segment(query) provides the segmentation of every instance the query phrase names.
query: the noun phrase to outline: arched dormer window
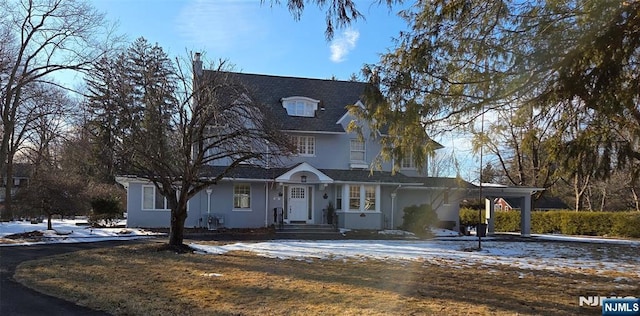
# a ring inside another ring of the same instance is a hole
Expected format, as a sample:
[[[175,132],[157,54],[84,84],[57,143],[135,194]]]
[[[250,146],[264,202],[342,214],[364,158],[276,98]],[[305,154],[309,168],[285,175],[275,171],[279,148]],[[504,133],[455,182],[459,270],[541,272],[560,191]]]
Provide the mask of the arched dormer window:
[[[291,97],[283,98],[281,99],[283,107],[287,110],[287,114],[290,116],[314,117],[316,112],[318,108],[319,101],[311,98],[299,96],[293,96]]]

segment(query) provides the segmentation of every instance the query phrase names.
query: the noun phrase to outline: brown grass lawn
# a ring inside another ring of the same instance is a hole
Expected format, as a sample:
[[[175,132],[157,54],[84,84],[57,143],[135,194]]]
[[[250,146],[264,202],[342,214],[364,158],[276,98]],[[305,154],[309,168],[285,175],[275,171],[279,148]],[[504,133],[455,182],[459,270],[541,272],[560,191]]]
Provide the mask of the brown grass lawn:
[[[600,315],[599,308],[578,307],[578,297],[582,295],[607,295],[620,294],[640,296],[640,289],[635,276],[627,276],[623,294],[614,279],[626,275],[618,273],[595,275],[583,272],[530,271],[504,266],[481,267],[477,266],[456,267],[415,262],[363,260],[285,260],[265,258],[251,253],[234,252],[223,255],[179,254],[168,251],[158,251],[158,244],[147,243],[83,251],[23,263],[17,269],[15,278],[28,286],[49,294],[116,315]]]

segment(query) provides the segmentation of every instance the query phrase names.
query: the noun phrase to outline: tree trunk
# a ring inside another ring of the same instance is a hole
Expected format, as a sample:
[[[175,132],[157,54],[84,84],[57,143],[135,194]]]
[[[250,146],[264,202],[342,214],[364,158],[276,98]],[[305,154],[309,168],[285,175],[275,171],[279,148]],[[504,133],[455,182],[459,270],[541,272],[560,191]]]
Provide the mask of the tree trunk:
[[[585,191],[587,188],[589,184],[590,176],[588,175],[585,177],[581,179],[580,175],[577,172],[574,176],[574,186],[575,200],[576,198],[575,205],[575,211],[579,211],[582,207],[584,203],[583,199]]]
[[[635,189],[635,188],[632,187],[631,190],[635,206],[636,211],[640,211],[640,200],[638,195]]]
[[[13,161],[12,163],[13,157],[6,162],[6,173],[5,177],[6,181],[5,190],[4,214],[0,214],[0,218],[7,219],[13,219],[12,200],[13,176]]]
[[[604,211],[607,195],[607,191],[606,187],[603,187],[602,190],[602,196],[600,206],[600,211]]]
[[[53,230],[52,225],[52,215],[53,215],[52,213],[48,213],[47,216],[47,230]]]
[[[169,246],[183,246],[184,232],[184,225],[187,215],[187,203],[179,201],[176,207],[171,209],[171,223],[169,235]]]

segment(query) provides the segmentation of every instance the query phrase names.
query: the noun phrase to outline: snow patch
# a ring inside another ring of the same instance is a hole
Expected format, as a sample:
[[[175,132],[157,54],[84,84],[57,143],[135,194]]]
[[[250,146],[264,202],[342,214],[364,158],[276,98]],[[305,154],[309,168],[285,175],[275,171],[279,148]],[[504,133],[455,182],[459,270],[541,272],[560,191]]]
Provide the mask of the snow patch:
[[[142,238],[146,238],[163,234],[151,232],[140,229],[126,228],[92,228],[85,225],[87,220],[52,220],[53,230],[47,230],[47,222],[32,224],[28,221],[0,222],[0,239],[8,235],[29,233],[34,231],[42,233],[42,238],[36,242],[30,242],[22,240],[14,240],[17,242],[5,243],[0,242],[0,246],[11,246],[33,244],[93,242],[111,240],[129,240]]]
[[[411,232],[400,230],[381,230],[383,231],[378,231],[378,234],[383,235],[404,236],[415,236],[415,234]]]
[[[390,240],[347,240],[325,241],[294,241],[277,240],[265,242],[247,243],[242,242],[219,246],[195,244],[189,245],[200,253],[223,254],[230,251],[243,251],[252,252],[264,257],[281,259],[306,260],[314,260],[321,259],[346,261],[350,259],[363,261],[371,259],[396,262],[407,261],[420,261],[426,264],[434,264],[452,267],[498,266],[503,265],[524,269],[557,272],[571,270],[575,273],[599,273],[611,271],[625,272],[640,277],[640,243],[631,246],[634,256],[620,256],[614,253],[604,253],[596,258],[592,258],[590,252],[582,250],[581,244],[537,242],[533,241],[521,242],[484,241],[482,250],[477,251],[476,242],[463,240],[459,241],[433,240],[428,241]],[[528,275],[522,274],[522,278]]]

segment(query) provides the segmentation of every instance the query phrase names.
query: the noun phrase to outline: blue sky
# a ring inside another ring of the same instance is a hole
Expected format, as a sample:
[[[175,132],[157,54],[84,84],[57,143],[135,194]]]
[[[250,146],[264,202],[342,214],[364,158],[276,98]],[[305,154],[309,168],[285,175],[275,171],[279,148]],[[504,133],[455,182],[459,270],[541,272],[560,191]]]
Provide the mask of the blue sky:
[[[359,20],[348,28],[336,30],[334,38],[330,43],[325,38],[325,14],[314,5],[308,5],[299,21],[295,21],[286,6],[286,0],[281,0],[283,4],[271,6],[269,0],[261,5],[259,0],[194,0],[190,1],[146,0],[131,1],[121,0],[93,0],[94,7],[106,14],[108,20],[117,21],[119,33],[126,34],[128,42],[142,36],[152,43],[158,43],[170,56],[187,56],[189,52],[204,52],[209,62],[223,58],[235,65],[235,70],[241,72],[326,79],[333,77],[347,81],[352,73],[359,73],[364,63],[377,63],[381,54],[393,47],[392,38],[397,36],[400,31],[406,28],[406,23],[397,14],[399,6],[390,10],[384,5],[370,4],[375,1],[358,1],[358,7],[367,20]]]

